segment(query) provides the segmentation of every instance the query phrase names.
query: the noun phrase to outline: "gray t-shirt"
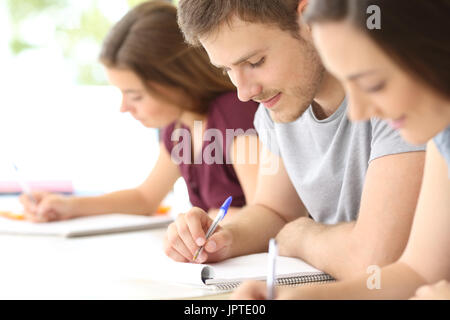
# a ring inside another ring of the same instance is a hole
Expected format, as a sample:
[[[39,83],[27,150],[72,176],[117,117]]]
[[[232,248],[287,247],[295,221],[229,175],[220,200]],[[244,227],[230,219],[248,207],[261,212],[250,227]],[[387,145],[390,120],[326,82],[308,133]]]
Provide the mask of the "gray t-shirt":
[[[438,149],[443,156],[446,161],[448,167],[449,173],[449,179],[450,177],[450,126],[436,136],[433,140],[435,143]]]
[[[289,176],[299,196],[312,218],[316,221],[327,224],[333,224],[356,220],[359,212],[361,196],[369,163],[374,159],[388,155],[414,151],[424,151],[426,146],[413,146],[404,142],[398,133],[383,121],[376,119],[368,121],[351,123],[346,116],[347,104],[345,99],[338,110],[327,119],[319,120],[315,117],[311,107],[298,119],[289,123],[275,123],[271,118],[268,110],[261,105],[255,115],[255,127],[263,144],[273,153],[282,158]]]

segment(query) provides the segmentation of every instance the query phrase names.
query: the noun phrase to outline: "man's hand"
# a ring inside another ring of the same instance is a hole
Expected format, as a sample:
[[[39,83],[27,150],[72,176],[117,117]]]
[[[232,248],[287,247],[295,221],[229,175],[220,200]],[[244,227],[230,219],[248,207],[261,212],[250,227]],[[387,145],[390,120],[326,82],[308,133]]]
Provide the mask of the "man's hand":
[[[303,234],[303,230],[315,224],[313,220],[309,218],[305,217],[301,217],[291,222],[286,224],[280,231],[277,235],[276,238],[279,248],[279,255],[283,256],[302,258],[299,252],[299,246],[301,245],[301,241]]]
[[[164,250],[167,256],[178,262],[193,262],[193,258],[199,247],[204,245],[204,249],[195,262],[201,263],[208,262],[214,262],[223,260],[229,257],[233,237],[230,230],[219,226],[206,242],[206,232],[213,222],[213,219],[203,210],[199,208],[193,208],[185,214],[179,214],[175,222],[169,225],[164,241]]]

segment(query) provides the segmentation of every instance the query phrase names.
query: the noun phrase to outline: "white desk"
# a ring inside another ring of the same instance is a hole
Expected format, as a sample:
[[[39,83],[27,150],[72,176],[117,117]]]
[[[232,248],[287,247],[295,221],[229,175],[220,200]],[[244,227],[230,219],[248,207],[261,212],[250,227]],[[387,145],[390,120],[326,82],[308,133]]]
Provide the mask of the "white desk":
[[[212,292],[206,289],[189,286],[159,282],[154,280],[155,276],[152,272],[155,268],[156,261],[152,257],[152,253],[157,252],[162,253],[162,238],[166,229],[157,229],[153,230],[90,237],[66,239],[55,237],[21,236],[0,235],[0,299],[175,299],[203,297],[209,299],[226,298],[227,295],[214,296]]]
[[[207,289],[161,281],[158,272],[163,258],[167,259],[163,252],[163,239],[166,229],[161,228],[146,231],[132,232],[68,239],[59,237],[37,236],[24,236],[0,234],[0,299],[178,299],[189,298],[224,299],[230,295],[218,295]],[[16,203],[10,199],[2,198],[0,202],[2,208],[15,209]]]

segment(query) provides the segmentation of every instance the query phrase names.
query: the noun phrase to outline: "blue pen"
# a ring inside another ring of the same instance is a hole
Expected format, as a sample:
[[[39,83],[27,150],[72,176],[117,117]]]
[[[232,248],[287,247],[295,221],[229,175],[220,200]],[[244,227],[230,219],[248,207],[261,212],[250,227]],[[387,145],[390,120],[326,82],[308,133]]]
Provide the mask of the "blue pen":
[[[225,216],[231,203],[232,199],[230,195],[225,201],[219,210],[218,214],[217,215],[212,224],[208,230],[206,234],[206,239],[205,243],[212,234],[213,234],[219,223]],[[203,249],[204,246],[201,246],[194,255],[193,259],[194,263],[198,257],[201,253]]]

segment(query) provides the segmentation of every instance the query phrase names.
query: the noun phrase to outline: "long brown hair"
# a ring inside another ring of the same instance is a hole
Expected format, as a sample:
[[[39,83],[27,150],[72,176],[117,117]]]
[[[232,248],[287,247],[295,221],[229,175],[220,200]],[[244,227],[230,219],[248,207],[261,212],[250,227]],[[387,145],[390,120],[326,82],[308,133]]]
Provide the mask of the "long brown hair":
[[[347,21],[366,34],[387,54],[402,68],[445,97],[450,98],[450,0],[310,0],[305,16],[306,21],[311,24],[334,21]],[[367,24],[368,15],[367,10],[372,4],[379,7],[381,15],[381,29],[368,29]]]
[[[229,91],[234,91],[235,88],[227,77],[217,68],[210,64],[208,56],[204,49],[191,47],[185,42],[177,23],[177,8],[166,1],[148,1],[135,7],[126,14],[110,31],[104,42],[100,55],[100,61],[107,67],[121,68],[133,71],[142,81],[150,93],[160,94],[157,89],[151,86],[152,82],[168,87],[183,90],[191,100],[186,102],[185,108],[196,113],[206,113],[210,101],[220,94]],[[163,97],[169,101],[171,97]]]

